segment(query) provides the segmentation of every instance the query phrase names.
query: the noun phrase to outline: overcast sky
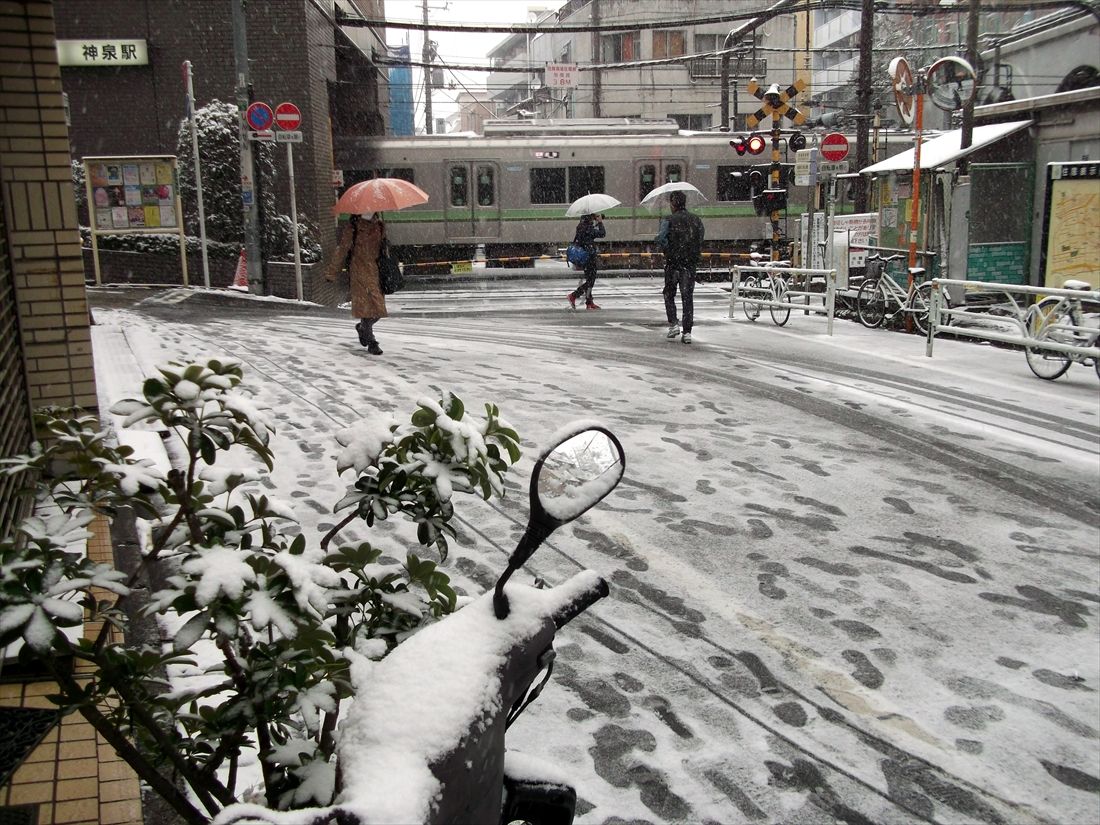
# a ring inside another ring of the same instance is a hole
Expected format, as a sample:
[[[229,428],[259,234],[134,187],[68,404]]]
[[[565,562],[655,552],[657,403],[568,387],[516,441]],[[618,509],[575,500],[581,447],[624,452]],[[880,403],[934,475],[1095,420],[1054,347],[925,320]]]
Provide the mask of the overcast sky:
[[[429,19],[433,22],[476,24],[507,24],[525,22],[528,8],[559,8],[562,0],[529,0],[428,0]],[[438,53],[444,62],[459,65],[476,65],[486,63],[486,54],[507,36],[501,33],[477,34],[458,32],[434,32],[431,38],[437,42]],[[452,72],[448,70],[444,74],[446,87],[433,93],[433,117],[445,117],[457,110],[454,101],[465,85],[471,89],[484,87],[486,74],[479,72]],[[421,21],[423,16],[423,0],[385,0],[386,19],[398,21]],[[419,60],[422,53],[422,32],[389,28],[386,41],[392,46],[410,43],[413,60]],[[416,94],[417,122],[423,123],[423,88],[418,69],[414,69],[414,80],[419,86]]]

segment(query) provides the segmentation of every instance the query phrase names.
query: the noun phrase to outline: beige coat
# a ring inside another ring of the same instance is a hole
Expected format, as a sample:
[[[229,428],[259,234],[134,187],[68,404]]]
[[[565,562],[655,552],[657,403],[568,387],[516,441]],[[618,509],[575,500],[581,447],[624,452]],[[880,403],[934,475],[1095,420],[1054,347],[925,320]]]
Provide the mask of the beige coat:
[[[377,262],[385,232],[384,223],[380,220],[365,220],[355,217],[342,228],[338,245],[333,259],[325,271],[325,279],[334,282],[346,264],[350,277],[350,293],[353,317],[374,319],[388,317],[384,296],[381,289]]]

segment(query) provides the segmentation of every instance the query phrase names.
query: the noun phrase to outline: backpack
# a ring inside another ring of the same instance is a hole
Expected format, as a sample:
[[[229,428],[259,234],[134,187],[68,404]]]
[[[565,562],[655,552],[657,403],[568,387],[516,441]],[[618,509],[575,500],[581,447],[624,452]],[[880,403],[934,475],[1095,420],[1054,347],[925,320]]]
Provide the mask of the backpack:
[[[703,241],[702,232],[702,224],[698,217],[688,212],[676,212],[669,216],[669,226],[667,237],[666,258],[671,261],[682,264],[695,265],[699,258]]]

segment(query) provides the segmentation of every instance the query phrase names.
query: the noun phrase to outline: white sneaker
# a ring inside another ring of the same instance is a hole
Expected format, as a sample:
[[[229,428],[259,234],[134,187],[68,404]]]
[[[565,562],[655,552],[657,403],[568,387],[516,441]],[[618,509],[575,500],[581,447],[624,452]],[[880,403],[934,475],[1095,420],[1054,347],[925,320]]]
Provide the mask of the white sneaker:
[[[680,328],[677,322],[669,325],[666,337],[670,339],[674,338],[678,336],[680,332]]]
[[[692,341],[692,337],[690,332],[684,332],[681,338],[682,343],[686,344],[690,344]]]

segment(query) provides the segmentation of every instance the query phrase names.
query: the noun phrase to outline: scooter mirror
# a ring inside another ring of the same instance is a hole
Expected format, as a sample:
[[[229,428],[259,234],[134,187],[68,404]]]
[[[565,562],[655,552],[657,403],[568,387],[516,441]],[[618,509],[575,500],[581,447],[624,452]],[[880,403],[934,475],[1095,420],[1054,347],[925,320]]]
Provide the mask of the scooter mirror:
[[[534,480],[534,488],[537,501],[548,516],[561,524],[574,520],[605,497],[621,480],[625,467],[621,446],[607,432],[597,429],[588,429],[569,438],[552,449],[545,457]]]
[[[494,596],[494,610],[498,619],[506,618],[509,613],[508,601],[503,592],[504,585],[514,571],[524,564],[547,537],[557,528],[577,518],[604,498],[621,480],[625,471],[625,455],[620,443],[613,433],[599,425],[578,423],[576,431],[566,433],[562,439],[539,457],[533,469],[530,490],[531,511],[527,527],[496,585]]]

